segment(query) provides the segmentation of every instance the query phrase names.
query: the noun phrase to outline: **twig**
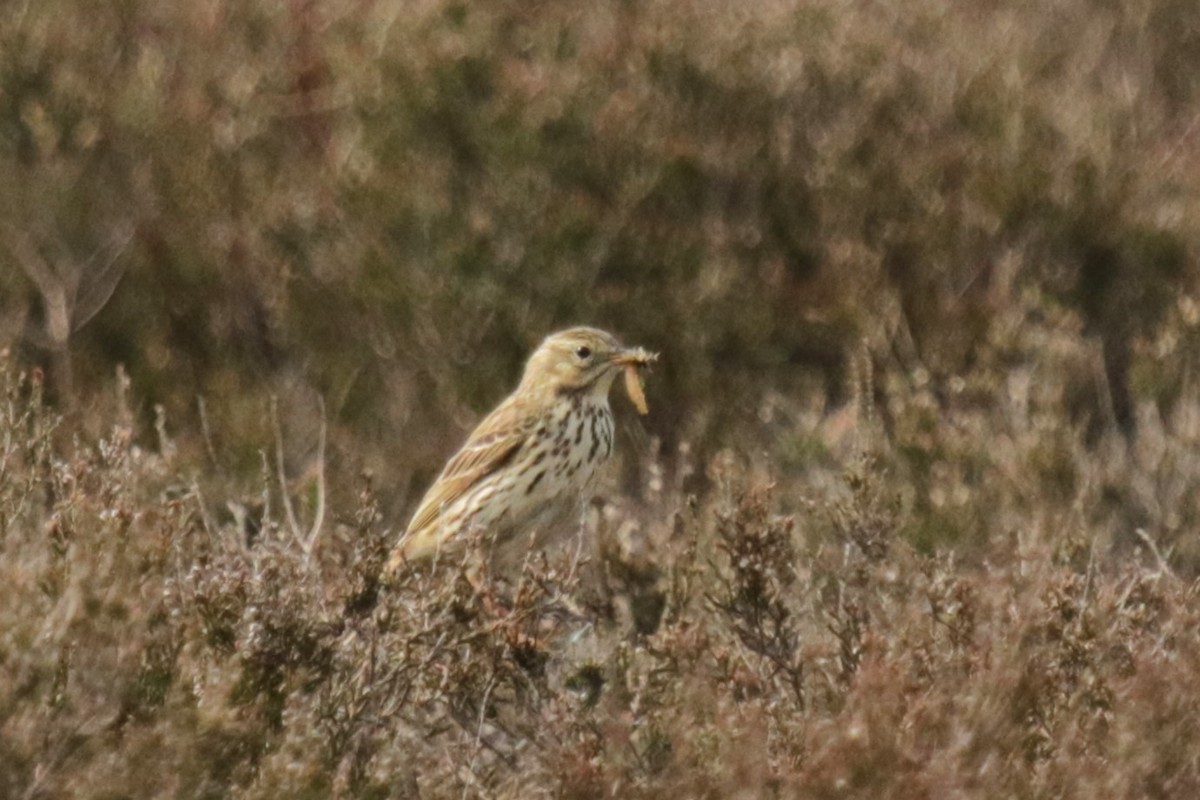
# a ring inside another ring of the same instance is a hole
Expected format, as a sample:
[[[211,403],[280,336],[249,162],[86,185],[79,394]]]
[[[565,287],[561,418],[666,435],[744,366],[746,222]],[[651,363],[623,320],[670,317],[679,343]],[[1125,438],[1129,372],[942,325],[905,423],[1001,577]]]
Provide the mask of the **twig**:
[[[318,401],[320,413],[320,422],[318,442],[316,488],[317,494],[316,507],[312,524],[304,546],[305,552],[305,565],[307,566],[310,560],[323,524],[326,507],[325,458],[327,423],[324,397],[318,397]]]
[[[281,497],[290,529],[295,540],[303,545],[304,539],[301,533],[291,500],[286,478],[284,462],[283,439],[281,428],[278,417],[278,397],[272,394],[270,402],[270,415],[275,438],[277,477],[281,492]]]
[[[1165,574],[1173,578],[1176,577],[1174,572],[1160,551],[1156,544],[1143,527],[1135,529],[1135,533],[1139,539],[1143,542],[1154,556],[1158,564],[1160,574]]]
[[[271,500],[269,459],[265,450],[259,449],[260,459],[261,478],[263,487],[263,506],[262,515],[260,521],[260,529],[266,531],[272,520],[272,507]]]
[[[176,450],[175,446],[168,435],[166,427],[166,412],[165,407],[161,404],[155,404],[154,408],[155,414],[155,429],[159,442],[159,447],[160,453],[164,460],[169,463],[173,460]]]
[[[197,403],[203,439],[206,452],[214,469],[220,474],[222,471],[215,449],[205,401],[202,395],[197,395]]]
[[[191,488],[192,495],[196,502],[201,518],[203,526],[210,538],[216,541],[218,537],[215,529],[211,522],[205,502],[200,488],[197,482],[193,480]]]

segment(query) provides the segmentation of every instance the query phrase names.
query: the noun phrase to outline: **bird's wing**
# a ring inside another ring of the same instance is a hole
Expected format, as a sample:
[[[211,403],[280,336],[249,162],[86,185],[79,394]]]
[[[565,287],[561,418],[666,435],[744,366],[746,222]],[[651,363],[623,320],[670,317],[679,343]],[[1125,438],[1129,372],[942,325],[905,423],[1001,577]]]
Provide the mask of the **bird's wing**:
[[[398,545],[398,551],[408,558],[418,558],[437,549],[437,522],[443,511],[462,497],[472,486],[510,461],[527,438],[532,420],[511,398],[499,406],[480,423],[463,446],[451,459],[423,498]]]

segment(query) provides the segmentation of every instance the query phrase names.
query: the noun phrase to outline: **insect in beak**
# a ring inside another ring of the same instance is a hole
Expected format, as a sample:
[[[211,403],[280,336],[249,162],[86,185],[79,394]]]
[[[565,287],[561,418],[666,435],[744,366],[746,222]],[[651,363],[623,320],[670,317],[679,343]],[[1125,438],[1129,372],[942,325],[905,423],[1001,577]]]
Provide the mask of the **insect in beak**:
[[[641,415],[648,414],[648,409],[641,380],[640,369],[647,367],[658,359],[658,354],[649,352],[640,347],[621,349],[612,356],[611,363],[624,368],[625,387],[628,395]]]

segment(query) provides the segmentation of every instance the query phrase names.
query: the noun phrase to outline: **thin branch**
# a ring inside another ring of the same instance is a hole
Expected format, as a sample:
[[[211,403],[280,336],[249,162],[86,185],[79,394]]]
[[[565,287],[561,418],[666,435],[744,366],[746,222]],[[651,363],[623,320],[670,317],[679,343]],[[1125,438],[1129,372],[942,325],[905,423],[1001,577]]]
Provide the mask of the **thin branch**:
[[[310,560],[323,524],[326,508],[325,456],[326,446],[327,424],[325,404],[323,396],[319,396],[318,400],[320,415],[320,422],[318,442],[316,488],[317,494],[316,507],[312,524],[304,547],[305,551],[305,565],[307,566]]]
[[[272,395],[270,402],[270,416],[275,437],[277,477],[282,497],[282,503],[284,507],[289,527],[295,540],[303,544],[304,541],[291,499],[285,472],[283,442],[282,432],[278,416],[278,403],[277,396]]]
[[[219,474],[223,472],[217,457],[206,407],[206,402],[202,396],[197,395],[197,403],[203,439],[206,452],[213,467]]]
[[[259,449],[261,477],[263,488],[263,508],[260,523],[260,529],[264,531],[268,530],[268,526],[272,524],[272,509],[270,483],[270,474],[269,459],[265,450]]]
[[[7,248],[41,295],[45,313],[45,328],[49,349],[64,350],[72,329],[70,324],[72,308],[79,278],[78,270],[72,270],[72,275],[64,274],[64,270],[48,261],[26,234],[13,225],[7,223]]]
[[[215,527],[211,520],[202,492],[197,482],[193,479],[191,487],[191,494],[196,503],[202,522],[204,528],[212,540],[216,541],[219,538]]]
[[[1175,577],[1175,573],[1153,540],[1144,528],[1139,528],[1135,529],[1135,533],[1140,540],[1146,545],[1157,561],[1159,568],[1159,573],[1167,575],[1171,577]]]

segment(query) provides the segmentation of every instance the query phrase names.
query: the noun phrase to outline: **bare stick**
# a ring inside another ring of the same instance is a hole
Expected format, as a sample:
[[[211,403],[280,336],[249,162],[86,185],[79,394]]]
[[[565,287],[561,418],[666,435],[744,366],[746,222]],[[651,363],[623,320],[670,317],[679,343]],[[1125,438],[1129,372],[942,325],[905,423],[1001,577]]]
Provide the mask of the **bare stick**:
[[[1174,578],[1174,572],[1153,540],[1144,528],[1139,528],[1135,529],[1135,533],[1138,537],[1148,548],[1155,558],[1158,564],[1160,574],[1165,574]]]
[[[220,464],[217,458],[210,425],[207,412],[206,403],[202,395],[197,395],[197,402],[198,410],[202,432],[202,437],[204,441],[206,452],[214,469],[220,474],[222,472]]]
[[[327,425],[325,404],[323,396],[319,396],[320,423],[318,440],[316,488],[317,493],[315,513],[305,546],[305,562],[306,566],[310,560],[323,524],[326,507],[325,456]]]
[[[270,402],[270,415],[275,437],[277,469],[277,479],[280,487],[282,499],[289,527],[295,540],[303,545],[304,539],[301,533],[291,500],[286,477],[284,463],[283,438],[278,416],[278,404],[276,395],[272,395]]]

